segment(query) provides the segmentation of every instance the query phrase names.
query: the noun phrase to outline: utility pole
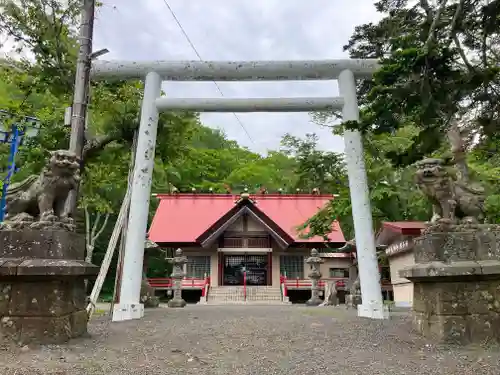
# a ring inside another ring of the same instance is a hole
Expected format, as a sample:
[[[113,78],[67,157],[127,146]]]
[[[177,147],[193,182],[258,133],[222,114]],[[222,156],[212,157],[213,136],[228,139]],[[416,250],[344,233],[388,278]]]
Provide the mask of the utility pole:
[[[90,76],[94,20],[95,8],[95,0],[82,0],[82,10],[79,40],[80,44],[76,69],[74,93],[71,116],[71,133],[69,150],[75,153],[78,157],[82,157],[85,140],[85,128],[90,82]],[[73,212],[76,207],[78,193],[73,191],[69,201],[70,207],[70,212]]]
[[[88,94],[89,94],[92,44],[95,6],[95,0],[83,0],[82,13],[79,40],[80,38],[80,45],[77,63],[71,121],[71,127],[70,150],[81,156],[85,140],[85,119],[87,110]]]

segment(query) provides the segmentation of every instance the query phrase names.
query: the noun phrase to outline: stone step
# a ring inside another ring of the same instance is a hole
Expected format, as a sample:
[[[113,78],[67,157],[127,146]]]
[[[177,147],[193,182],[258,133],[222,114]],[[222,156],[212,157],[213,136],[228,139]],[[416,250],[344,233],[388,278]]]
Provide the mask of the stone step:
[[[208,300],[215,300],[213,299],[222,300],[239,300],[243,301],[245,300],[244,296],[233,296],[229,295],[227,296],[221,295],[211,296],[209,293],[208,298]],[[263,300],[261,301],[272,300],[281,300],[281,296],[277,296],[273,295],[275,296],[248,296],[247,295],[246,300],[252,300],[256,301]]]
[[[247,287],[246,292],[246,299],[245,296],[245,292],[244,287],[226,287],[211,287],[208,296],[208,303],[222,303],[226,304],[231,303],[257,303],[261,302],[265,304],[270,303],[282,303],[281,291],[279,288],[269,287]]]
[[[261,305],[281,305],[288,304],[283,302],[281,300],[265,301],[233,301],[229,300],[227,301],[213,300],[209,300],[205,303],[208,305]]]
[[[257,292],[249,292],[247,291],[246,295],[249,296],[267,295],[270,296],[277,295],[281,295],[281,291],[277,290],[279,291]],[[233,292],[213,291],[209,291],[209,294],[214,295],[242,295],[246,294],[243,291]]]
[[[244,288],[245,287],[233,287],[217,286],[214,286],[210,287],[211,292],[212,291],[227,292],[243,292]],[[264,287],[247,287],[247,293],[250,292],[273,292],[280,291],[280,288],[266,287],[262,286]]]
[[[262,290],[248,289],[246,290],[246,294],[248,295],[252,295],[267,294],[272,295],[277,294],[281,294],[281,290],[277,288],[275,289],[266,289]],[[244,294],[245,292],[243,289],[235,290],[227,290],[216,288],[211,288],[208,292],[215,294]]]

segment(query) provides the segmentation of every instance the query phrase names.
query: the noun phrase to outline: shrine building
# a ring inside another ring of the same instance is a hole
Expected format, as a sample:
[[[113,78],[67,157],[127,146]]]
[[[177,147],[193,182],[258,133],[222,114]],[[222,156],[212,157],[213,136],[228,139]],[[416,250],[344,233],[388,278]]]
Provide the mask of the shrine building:
[[[394,304],[399,307],[412,307],[413,303],[413,283],[409,280],[399,276],[399,271],[411,266],[415,265],[414,248],[414,240],[421,235],[422,230],[425,228],[425,223],[417,221],[406,221],[402,222],[383,222],[381,227],[376,237],[376,245],[384,245],[390,271],[390,281],[392,285]]]
[[[245,301],[270,301],[285,302],[287,297],[301,292],[310,293],[311,282],[308,278],[309,268],[305,261],[313,248],[317,249],[324,262],[320,266],[321,274],[320,289],[324,289],[325,281],[335,281],[341,297],[357,276],[356,248],[355,241],[346,241],[338,222],[334,222],[326,240],[322,237],[303,238],[297,229],[335,197],[331,195],[309,194],[232,194],[174,193],[156,195],[159,203],[149,231],[149,240],[161,248],[172,251],[180,247],[187,259],[182,287],[183,291],[198,291],[200,302]],[[413,285],[408,279],[399,278],[399,271],[414,264],[413,242],[425,226],[423,222],[410,222],[383,222],[376,235],[376,243],[379,252],[385,252],[385,257],[379,257],[379,268],[381,276],[381,289],[384,299],[394,301],[397,307],[412,307]],[[150,284],[158,290],[170,290],[173,282],[169,277],[149,279]],[[147,273],[147,252],[144,266]]]
[[[283,300],[287,293],[296,290],[310,290],[310,282],[307,276],[309,269],[305,261],[313,248],[317,249],[324,261],[320,270],[324,279],[335,279],[342,288],[352,275],[352,251],[344,251],[346,242],[338,222],[334,222],[326,242],[322,237],[303,238],[297,228],[324,207],[335,196],[315,194],[198,194],[173,193],[156,195],[159,204],[149,229],[149,239],[162,248],[181,248],[188,261],[185,268],[186,276],[182,285],[183,289],[202,289],[202,299],[246,299]],[[152,286],[157,288],[162,281],[150,279]],[[237,291],[245,287],[244,296]],[[229,297],[228,293],[236,294]]]

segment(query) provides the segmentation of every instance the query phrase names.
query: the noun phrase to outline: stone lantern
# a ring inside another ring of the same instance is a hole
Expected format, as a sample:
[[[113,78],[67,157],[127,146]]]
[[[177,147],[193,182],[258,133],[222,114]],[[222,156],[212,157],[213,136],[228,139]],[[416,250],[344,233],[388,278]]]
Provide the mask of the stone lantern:
[[[315,249],[311,249],[311,256],[306,259],[306,263],[310,265],[310,272],[308,276],[311,280],[311,297],[306,303],[306,305],[311,306],[318,306],[324,302],[319,298],[319,289],[318,284],[320,279],[322,275],[319,268],[320,264],[325,261],[319,257],[319,252]]]
[[[187,257],[183,256],[183,252],[180,248],[176,250],[175,255],[170,261],[173,266],[173,270],[171,276],[173,280],[173,298],[168,302],[168,306],[172,308],[181,308],[186,306],[186,301],[182,299],[182,279],[185,277],[184,266],[187,262]]]

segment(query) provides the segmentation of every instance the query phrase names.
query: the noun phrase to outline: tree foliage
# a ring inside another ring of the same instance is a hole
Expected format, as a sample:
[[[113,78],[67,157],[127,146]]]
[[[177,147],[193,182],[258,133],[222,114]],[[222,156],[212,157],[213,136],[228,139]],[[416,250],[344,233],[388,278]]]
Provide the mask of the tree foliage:
[[[365,132],[390,133],[409,124],[416,126],[419,130],[414,136],[412,146],[403,153],[390,151],[387,156],[397,165],[407,165],[439,149],[451,122],[458,121],[462,129],[466,131],[469,140],[478,143],[486,143],[499,132],[500,58],[500,0],[443,0],[435,1],[381,0],[375,3],[376,10],[384,16],[379,22],[364,24],[356,27],[353,34],[344,48],[352,58],[374,58],[380,60],[381,68],[373,78],[359,83],[360,102],[362,106],[361,121],[347,124]]]
[[[375,228],[379,227],[382,221],[404,221],[425,220],[430,217],[430,206],[413,182],[414,167],[394,167],[385,155],[388,151],[407,149],[411,144],[411,135],[419,131],[414,127],[409,126],[398,130],[393,135],[381,134],[365,137],[365,162],[369,188],[372,212]],[[343,161],[333,163],[330,167],[338,173],[336,179],[332,184],[335,188],[336,197],[324,209],[304,223],[301,229],[307,229],[307,237],[316,235],[325,236],[331,231],[333,220],[338,220],[346,238],[353,238],[354,231],[350,193],[347,173]],[[320,157],[315,160],[321,166],[320,170],[326,168],[325,160],[332,160],[331,157]],[[322,153],[315,149],[315,155]]]
[[[361,121],[345,123],[335,131],[340,134],[344,128],[354,128],[363,131],[371,202],[375,222],[382,220],[406,220],[427,219],[429,206],[412,183],[413,163],[426,156],[454,157],[456,162],[468,163],[471,175],[485,184],[488,191],[487,208],[489,221],[498,223],[500,191],[497,184],[499,161],[496,157],[499,146],[500,42],[500,1],[472,0],[442,0],[436,1],[381,0],[375,3],[376,10],[384,15],[380,21],[357,26],[344,48],[352,58],[378,58],[381,68],[371,79],[358,82],[359,101],[361,105]],[[326,233],[333,218],[340,218],[342,223],[346,223],[344,217],[350,216],[349,196],[339,198],[324,211],[309,220],[310,235]],[[454,127],[458,128],[461,146],[467,154],[464,161],[458,160],[456,141],[450,153],[449,136]],[[315,119],[322,124],[331,124],[332,119],[339,118],[338,114],[315,115]]]

